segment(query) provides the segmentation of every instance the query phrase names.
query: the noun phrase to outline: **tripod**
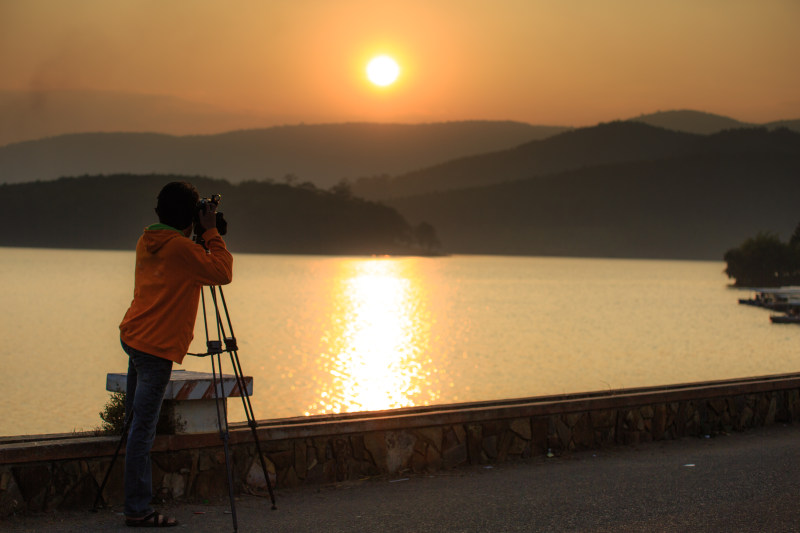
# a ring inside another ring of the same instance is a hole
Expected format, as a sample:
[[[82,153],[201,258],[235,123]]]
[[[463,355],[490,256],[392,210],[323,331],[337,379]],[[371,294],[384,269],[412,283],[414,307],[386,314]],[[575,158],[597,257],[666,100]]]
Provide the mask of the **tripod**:
[[[209,291],[213,304],[215,321],[217,329],[216,339],[210,339],[205,292],[201,293],[207,348],[207,354],[189,354],[199,356],[211,356],[212,368],[212,383],[214,387],[220,436],[223,442],[228,482],[229,494],[234,531],[238,530],[234,496],[233,491],[233,473],[229,445],[229,430],[227,416],[227,408],[224,396],[221,354],[227,352],[230,358],[248,424],[251,429],[257,452],[268,490],[273,510],[277,509],[273,490],[265,461],[263,456],[257,431],[257,426],[238,355],[238,348],[226,302],[222,288],[218,286],[210,286]],[[225,320],[220,312],[219,302],[221,302]],[[225,348],[221,347],[224,339]]]
[[[222,353],[228,353],[245,412],[248,424],[251,429],[257,452],[268,490],[273,510],[277,509],[274,493],[266,464],[261,449],[256,422],[238,355],[238,348],[222,287],[210,286],[209,291],[214,310],[214,320],[217,332],[215,340],[210,338],[205,290],[201,292],[201,299],[206,339],[207,352],[200,354],[187,354],[202,357],[210,356],[212,364],[212,382],[216,403],[218,426],[223,443],[230,503],[234,532],[238,531],[238,527],[234,496],[233,473],[229,442],[229,428],[227,416],[227,407],[223,387],[224,380],[221,357]],[[126,418],[121,437],[102,483],[99,488],[92,510],[97,513],[102,498],[102,494],[121,448],[127,437],[133,413],[129,413]],[[220,312],[220,301],[222,305],[223,313]]]

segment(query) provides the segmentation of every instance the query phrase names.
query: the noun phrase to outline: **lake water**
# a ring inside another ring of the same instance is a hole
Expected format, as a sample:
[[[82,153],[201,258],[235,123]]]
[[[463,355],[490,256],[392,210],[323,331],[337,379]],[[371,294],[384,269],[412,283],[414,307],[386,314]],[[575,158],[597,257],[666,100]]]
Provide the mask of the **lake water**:
[[[746,294],[730,288],[721,262],[710,262],[466,256],[438,258],[366,258],[235,254],[234,282],[224,288],[245,374],[254,376],[253,408],[258,419],[611,389],[791,372],[800,370],[800,327],[771,325],[766,311],[736,304]],[[118,325],[132,298],[134,252],[54,250],[0,248],[3,285],[0,357],[0,436],[93,429],[102,423],[98,414],[110,396],[105,390],[106,373],[127,371],[127,360],[118,343]],[[184,369],[210,371],[210,359],[186,357]],[[205,334],[199,319],[191,352],[205,350]],[[230,420],[245,418],[239,401],[230,403]]]

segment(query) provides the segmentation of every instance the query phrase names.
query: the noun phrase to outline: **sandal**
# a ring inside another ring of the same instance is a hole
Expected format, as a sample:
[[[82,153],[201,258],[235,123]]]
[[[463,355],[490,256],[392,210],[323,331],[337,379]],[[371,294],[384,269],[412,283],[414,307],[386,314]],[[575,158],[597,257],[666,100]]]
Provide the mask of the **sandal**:
[[[133,527],[173,527],[178,525],[178,521],[173,518],[167,518],[155,511],[150,514],[140,519],[126,518],[125,521],[126,526]]]

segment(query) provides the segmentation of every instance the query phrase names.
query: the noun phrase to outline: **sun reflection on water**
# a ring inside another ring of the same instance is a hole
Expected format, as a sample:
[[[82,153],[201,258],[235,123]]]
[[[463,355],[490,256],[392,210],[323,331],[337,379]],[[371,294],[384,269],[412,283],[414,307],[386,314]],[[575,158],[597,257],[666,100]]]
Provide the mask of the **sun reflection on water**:
[[[414,275],[413,262],[394,259],[342,261],[340,275],[335,283],[332,296],[333,306],[328,329],[322,339],[324,348],[317,363],[323,370],[318,381],[317,400],[305,414],[335,413],[385,409],[427,404],[438,397],[429,386],[432,364],[428,355],[430,339],[430,316],[424,288],[418,276]]]

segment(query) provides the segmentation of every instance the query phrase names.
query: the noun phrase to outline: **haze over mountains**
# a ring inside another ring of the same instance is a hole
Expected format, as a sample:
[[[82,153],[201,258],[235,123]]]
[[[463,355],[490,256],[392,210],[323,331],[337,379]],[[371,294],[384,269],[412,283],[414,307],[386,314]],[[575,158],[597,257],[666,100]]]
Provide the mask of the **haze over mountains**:
[[[347,178],[352,195],[386,203],[402,215],[410,227],[432,223],[446,253],[467,253],[701,259],[720,260],[725,251],[761,230],[788,236],[800,220],[800,121],[785,121],[756,128],[726,117],[690,111],[670,111],[587,128],[539,127],[513,122],[472,122],[412,125],[344,124],[288,126],[215,135],[179,137],[160,134],[78,134],[0,146],[0,183],[52,179],[66,175],[125,173],[203,175],[236,183],[246,180],[281,179],[327,188]],[[247,246],[250,251],[274,252],[268,240]]]
[[[286,126],[209,135],[179,136],[149,133],[90,133],[66,135],[8,145],[0,148],[0,183],[15,183],[86,174],[157,173],[200,175],[226,179],[234,184],[248,180],[283,180],[287,176],[326,188],[344,179],[406,172],[465,155],[497,150],[539,138],[544,138],[567,128],[536,126],[513,122],[484,122],[476,121],[411,125],[366,123]]]
[[[262,127],[279,122],[286,122],[290,117],[264,117],[227,110],[166,95],[82,90],[0,90],[0,146],[17,142],[35,140],[65,134],[97,132],[156,132],[176,135],[209,134],[240,129]]]

